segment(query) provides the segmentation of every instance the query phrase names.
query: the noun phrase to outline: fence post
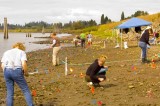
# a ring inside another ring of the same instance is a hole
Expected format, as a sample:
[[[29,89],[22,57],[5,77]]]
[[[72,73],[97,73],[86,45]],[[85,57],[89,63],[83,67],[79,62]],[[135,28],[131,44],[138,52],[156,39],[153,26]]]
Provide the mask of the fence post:
[[[65,59],[65,76],[66,76],[68,71],[67,64],[67,56]]]
[[[7,18],[5,16],[4,21],[4,39],[8,39],[8,29]]]

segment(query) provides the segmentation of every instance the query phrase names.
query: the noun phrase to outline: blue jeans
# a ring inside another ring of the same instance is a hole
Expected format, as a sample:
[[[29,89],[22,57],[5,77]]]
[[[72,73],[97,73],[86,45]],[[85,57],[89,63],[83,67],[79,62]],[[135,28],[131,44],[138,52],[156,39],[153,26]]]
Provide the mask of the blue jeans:
[[[106,75],[105,77],[106,74],[106,71],[104,71],[100,73],[97,73],[96,77],[98,77],[94,79],[92,81],[89,75],[87,75],[85,76],[85,80],[88,82],[92,82],[94,84],[95,83],[99,83],[101,82],[97,79],[99,78],[103,78],[106,79]]]
[[[34,106],[33,103],[31,94],[28,86],[23,74],[22,68],[18,68],[14,70],[11,68],[5,68],[4,71],[4,77],[6,82],[7,92],[7,106],[13,106],[14,89],[14,82],[18,83],[17,84],[21,89],[24,95],[28,106]]]
[[[139,44],[139,46],[142,50],[141,58],[146,58],[147,56],[147,43],[143,42],[140,41]]]

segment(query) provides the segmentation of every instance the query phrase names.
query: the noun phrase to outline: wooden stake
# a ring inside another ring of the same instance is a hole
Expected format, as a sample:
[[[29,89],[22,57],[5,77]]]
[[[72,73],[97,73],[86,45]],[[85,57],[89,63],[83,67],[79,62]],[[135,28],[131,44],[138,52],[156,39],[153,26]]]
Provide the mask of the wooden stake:
[[[122,42],[122,28],[121,31],[121,51],[122,49],[122,45],[123,47]]]
[[[65,74],[66,76],[68,71],[67,64],[67,56],[65,59]]]
[[[4,39],[8,39],[8,29],[7,18],[4,18]]]
[[[32,36],[30,32],[29,35],[30,38]]]

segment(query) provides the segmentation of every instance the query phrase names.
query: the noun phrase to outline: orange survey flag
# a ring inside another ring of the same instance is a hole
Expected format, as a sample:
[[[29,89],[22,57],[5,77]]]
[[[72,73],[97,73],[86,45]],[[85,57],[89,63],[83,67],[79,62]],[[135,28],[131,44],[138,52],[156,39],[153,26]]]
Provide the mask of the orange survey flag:
[[[82,72],[81,71],[80,77],[83,78],[84,76]]]
[[[133,69],[131,70],[135,70],[138,69],[134,66],[130,67]]]
[[[92,94],[94,94],[95,90],[93,86],[92,85],[91,89],[90,89]]]
[[[32,90],[32,96],[36,96],[36,90]]]
[[[154,70],[156,68],[156,64],[153,62],[152,62],[151,66]]]

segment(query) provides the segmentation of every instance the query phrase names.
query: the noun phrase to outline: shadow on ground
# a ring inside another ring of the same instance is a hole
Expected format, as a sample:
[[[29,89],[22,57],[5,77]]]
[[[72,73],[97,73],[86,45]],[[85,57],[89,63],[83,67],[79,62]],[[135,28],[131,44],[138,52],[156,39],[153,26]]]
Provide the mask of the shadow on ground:
[[[104,88],[108,88],[118,86],[114,84],[107,84],[105,85],[100,85]]]

